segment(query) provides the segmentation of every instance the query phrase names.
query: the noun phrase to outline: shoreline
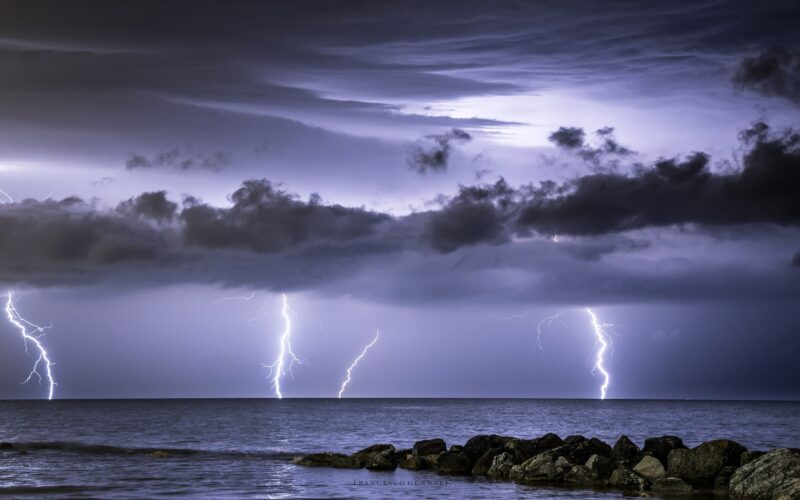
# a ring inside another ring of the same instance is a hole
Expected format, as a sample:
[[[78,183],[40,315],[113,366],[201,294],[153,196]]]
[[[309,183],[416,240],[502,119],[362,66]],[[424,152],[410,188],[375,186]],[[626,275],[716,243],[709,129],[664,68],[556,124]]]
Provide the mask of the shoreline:
[[[749,450],[735,441],[724,439],[707,441],[693,448],[686,447],[679,436],[648,437],[641,448],[623,434],[612,446],[598,439],[575,435],[563,438],[551,433],[537,438],[527,439],[492,434],[474,436],[462,445],[449,445],[441,437],[418,441],[410,449],[398,449],[390,444],[375,444],[350,455],[333,452],[316,453],[294,457],[293,463],[302,466],[391,471],[400,468],[413,471],[426,470],[445,476],[464,476],[483,477],[493,481],[566,488],[617,491],[626,496],[679,495],[755,500],[800,500],[800,449],[780,448],[767,451]]]

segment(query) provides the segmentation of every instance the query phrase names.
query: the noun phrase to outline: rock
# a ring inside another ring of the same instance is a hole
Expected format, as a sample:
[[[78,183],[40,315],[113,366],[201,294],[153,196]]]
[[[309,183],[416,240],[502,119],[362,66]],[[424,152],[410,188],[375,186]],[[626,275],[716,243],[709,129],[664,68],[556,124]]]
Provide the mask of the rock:
[[[553,482],[559,482],[563,479],[565,474],[572,468],[572,464],[564,456],[560,456],[554,453],[557,450],[550,450],[539,454],[518,465],[512,467],[509,474],[509,478],[515,481],[524,482],[538,482],[542,481]]]
[[[639,492],[644,490],[646,485],[645,479],[639,476],[629,469],[622,467],[617,467],[612,473],[609,482],[611,485],[617,488],[629,491],[634,491]]]
[[[13,449],[13,445],[11,443],[5,442],[0,442],[0,450],[8,450]]]
[[[423,457],[412,455],[414,454],[409,454],[402,458],[398,459],[398,467],[409,470],[422,470],[428,467],[427,462]]]
[[[634,472],[648,480],[653,481],[663,478],[666,476],[665,468],[659,460],[653,456],[645,455],[633,469]]]
[[[673,449],[668,458],[668,470],[667,475],[671,477],[678,477],[695,487],[704,488],[711,488],[718,473],[726,466],[739,466],[740,456],[746,449],[734,441],[726,440],[714,440],[702,444],[692,449]]]
[[[740,465],[744,465],[756,459],[765,454],[765,451],[749,451],[749,450],[742,453],[740,457]]]
[[[549,433],[541,437],[529,440],[517,439],[515,438],[508,441],[505,445],[505,449],[513,455],[515,464],[520,464],[538,454],[566,444],[557,434]]]
[[[473,461],[469,457],[465,451],[461,450],[450,450],[439,455],[435,468],[438,474],[447,475],[466,475],[470,474],[473,465]]]
[[[776,449],[763,455],[738,468],[731,477],[729,485],[729,494],[732,499],[765,500],[770,499],[781,500],[800,499],[800,453],[787,449]]]
[[[730,480],[733,474],[737,469],[736,467],[732,466],[726,466],[721,469],[718,473],[714,480],[714,489],[722,492],[728,489]]]
[[[327,467],[338,468],[357,469],[362,467],[362,461],[351,456],[339,453],[323,452],[297,457],[292,461],[296,464],[306,466]]]
[[[491,465],[486,474],[490,479],[508,479],[511,468],[514,464],[514,458],[512,454],[506,451],[504,451],[494,457]]]
[[[413,445],[412,454],[418,456],[424,456],[438,454],[446,451],[446,444],[444,440],[439,438],[434,439],[418,441]]]
[[[665,477],[667,478],[658,479],[654,481],[651,488],[653,492],[664,493],[690,493],[692,490],[692,486],[679,478],[671,477]]]
[[[459,452],[464,450],[464,447],[460,445],[451,445],[449,451],[457,452],[457,451]]]
[[[564,443],[567,444],[576,444],[587,440],[587,438],[583,436],[579,435],[570,435],[564,439]]]
[[[484,453],[476,462],[473,467],[471,473],[474,476],[485,476],[493,463],[494,457],[503,452],[503,448],[491,448]]]
[[[576,464],[585,464],[589,457],[595,454],[606,457],[610,457],[612,453],[612,449],[607,443],[595,438],[582,441],[572,444],[568,444],[549,450],[556,456],[563,456],[569,460],[569,462]]]
[[[620,464],[631,467],[639,462],[643,455],[641,449],[626,436],[622,435],[617,441],[612,449],[611,458]]]
[[[585,466],[594,472],[600,478],[605,480],[609,479],[615,467],[614,463],[609,458],[594,454],[589,458],[585,464]]]
[[[486,451],[492,448],[503,448],[507,442],[515,438],[512,437],[496,435],[479,435],[471,438],[463,445],[463,450],[474,464]]]
[[[397,458],[395,446],[388,444],[376,444],[355,453],[351,456],[356,460],[360,461],[362,465],[371,470],[394,470],[397,466]]]
[[[167,458],[173,456],[169,453],[161,450],[156,450],[149,454],[150,457],[157,458]]]
[[[660,436],[662,437],[646,438],[643,453],[653,456],[659,460],[665,467],[667,466],[669,453],[674,449],[685,449],[686,447],[683,443],[681,438],[674,436]]]
[[[580,465],[576,465],[569,470],[564,476],[564,482],[566,483],[584,486],[590,486],[603,484],[603,482],[597,474],[587,466]]]

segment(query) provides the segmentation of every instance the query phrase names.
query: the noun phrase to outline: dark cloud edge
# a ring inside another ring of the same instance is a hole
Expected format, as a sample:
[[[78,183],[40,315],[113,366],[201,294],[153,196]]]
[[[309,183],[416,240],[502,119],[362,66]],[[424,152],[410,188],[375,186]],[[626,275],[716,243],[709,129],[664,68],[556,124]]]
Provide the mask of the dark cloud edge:
[[[690,224],[708,228],[757,224],[800,226],[800,135],[793,130],[773,131],[765,123],[757,123],[739,134],[743,145],[740,170],[712,172],[709,155],[697,151],[683,158],[661,159],[648,166],[640,165],[630,173],[593,173],[562,183],[547,181],[513,188],[502,178],[493,184],[462,186],[437,209],[398,217],[361,208],[325,203],[317,194],[304,201],[267,180],[248,180],[230,196],[231,207],[214,207],[188,195],[179,203],[168,199],[166,191],[144,193],[103,212],[75,197],[54,201],[25,200],[0,206],[0,281],[38,285],[80,285],[113,277],[119,281],[132,280],[145,268],[152,281],[222,283],[269,282],[272,278],[287,286],[316,287],[396,257],[443,255],[466,247],[507,244],[515,239],[559,234],[592,239],[641,229]],[[616,250],[612,248],[582,251],[573,247],[571,252],[576,260],[595,261]],[[258,263],[266,255],[276,264],[267,271]],[[632,251],[647,246],[625,243]]]

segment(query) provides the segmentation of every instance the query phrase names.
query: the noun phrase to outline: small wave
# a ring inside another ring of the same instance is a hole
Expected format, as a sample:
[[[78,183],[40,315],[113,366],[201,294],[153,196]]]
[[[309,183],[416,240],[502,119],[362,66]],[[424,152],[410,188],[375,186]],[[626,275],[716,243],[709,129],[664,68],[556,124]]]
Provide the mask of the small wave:
[[[19,452],[42,451],[60,451],[96,455],[151,455],[159,458],[197,456],[237,458],[244,459],[256,459],[289,460],[302,453],[249,451],[225,450],[214,450],[187,448],[153,447],[126,447],[111,445],[74,442],[54,441],[52,442],[6,442],[0,443],[0,453],[6,451]]]

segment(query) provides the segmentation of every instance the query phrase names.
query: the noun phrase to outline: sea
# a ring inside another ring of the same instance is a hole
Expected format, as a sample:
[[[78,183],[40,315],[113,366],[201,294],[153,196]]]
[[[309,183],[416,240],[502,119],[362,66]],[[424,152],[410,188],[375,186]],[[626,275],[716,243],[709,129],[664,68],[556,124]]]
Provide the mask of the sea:
[[[690,447],[715,438],[730,438],[751,449],[765,450],[780,447],[800,447],[800,402],[483,399],[225,399],[177,400],[94,400],[0,401],[0,444],[0,469],[0,497],[101,498],[446,498],[466,499],[509,498],[621,498],[620,492],[519,485],[476,478],[439,476],[427,471],[380,472],[301,467],[291,463],[292,456],[321,451],[354,452],[371,444],[390,443],[399,448],[409,447],[417,440],[440,437],[450,444],[462,444],[473,435],[494,433],[531,439],[552,431],[563,437],[576,434],[599,438],[611,444],[623,433],[641,446],[647,436],[678,435]]]

